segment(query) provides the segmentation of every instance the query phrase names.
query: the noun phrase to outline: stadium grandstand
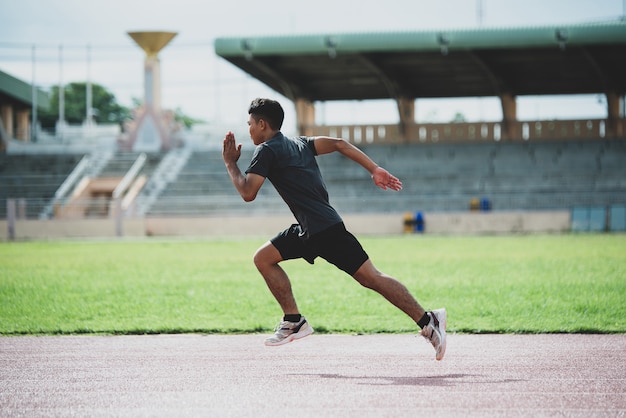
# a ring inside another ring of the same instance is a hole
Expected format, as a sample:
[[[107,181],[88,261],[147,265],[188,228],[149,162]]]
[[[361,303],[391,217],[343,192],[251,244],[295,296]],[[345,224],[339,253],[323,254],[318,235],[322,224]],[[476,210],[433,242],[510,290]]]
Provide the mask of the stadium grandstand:
[[[626,91],[626,22],[620,21],[552,27],[491,28],[393,33],[353,33],[289,36],[220,38],[215,41],[216,54],[294,102],[299,134],[341,136],[358,146],[404,181],[402,193],[379,193],[359,165],[345,164],[341,155],[329,155],[319,159],[333,203],[344,214],[386,214],[399,221],[405,213],[526,212],[567,212],[573,229],[611,231],[626,231],[626,120],[624,114],[624,95]],[[170,148],[147,152],[136,149],[120,149],[115,132],[101,131],[106,140],[56,148],[42,140],[28,147],[24,112],[46,103],[46,97],[33,104],[29,86],[0,72],[0,106],[2,114],[3,151],[0,155],[0,218],[47,221],[80,219],[223,218],[234,216],[290,215],[275,191],[268,184],[254,202],[244,204],[234,190],[221,161],[221,151],[187,140]],[[516,97],[531,95],[573,95],[578,94],[603,94],[607,104],[607,118],[574,120],[517,120]],[[504,118],[496,122],[422,123],[415,120],[415,104],[420,98],[499,97]],[[337,100],[368,100],[393,98],[398,106],[398,124],[330,126],[316,123],[315,104]],[[246,164],[250,157],[250,149],[241,156],[240,164]],[[14,108],[18,109],[18,130],[14,130]],[[601,226],[590,227],[589,219],[600,219]]]

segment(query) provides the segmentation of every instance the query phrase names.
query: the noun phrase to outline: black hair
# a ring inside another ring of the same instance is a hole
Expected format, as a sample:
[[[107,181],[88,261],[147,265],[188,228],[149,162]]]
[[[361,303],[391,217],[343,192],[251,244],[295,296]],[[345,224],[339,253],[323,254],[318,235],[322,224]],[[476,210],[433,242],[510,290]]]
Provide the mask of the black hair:
[[[273,130],[280,130],[284,120],[284,112],[280,103],[274,100],[265,98],[256,98],[251,103],[248,112],[251,115],[257,120],[264,119]]]

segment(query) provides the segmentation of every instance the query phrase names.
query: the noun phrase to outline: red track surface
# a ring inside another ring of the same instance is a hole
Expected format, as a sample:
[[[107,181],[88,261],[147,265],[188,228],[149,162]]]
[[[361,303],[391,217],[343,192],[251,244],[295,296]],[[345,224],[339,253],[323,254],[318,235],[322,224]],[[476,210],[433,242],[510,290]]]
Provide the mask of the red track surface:
[[[410,335],[383,335],[360,336],[315,335],[281,347],[264,347],[262,335],[212,336],[190,335],[114,336],[0,337],[0,416],[107,416],[322,417],[519,416],[626,417],[626,335],[448,335],[448,351],[443,361],[434,361],[434,350],[423,338]]]

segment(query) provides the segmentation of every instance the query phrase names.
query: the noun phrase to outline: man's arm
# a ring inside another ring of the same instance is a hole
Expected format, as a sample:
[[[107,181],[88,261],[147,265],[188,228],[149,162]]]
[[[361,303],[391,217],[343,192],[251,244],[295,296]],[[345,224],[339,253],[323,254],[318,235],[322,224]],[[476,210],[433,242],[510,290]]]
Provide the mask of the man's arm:
[[[384,190],[391,189],[397,191],[402,190],[402,182],[396,177],[392,175],[386,170],[375,163],[372,159],[359,149],[344,139],[320,136],[315,138],[314,145],[318,155],[334,152],[338,152],[365,168],[370,174],[375,184]]]
[[[242,144],[236,145],[234,134],[229,131],[226,135],[223,142],[223,149],[222,156],[227,170],[232,182],[244,201],[249,202],[254,200],[265,179],[263,176],[252,173],[244,175],[238,167],[237,162],[241,155],[241,150]]]

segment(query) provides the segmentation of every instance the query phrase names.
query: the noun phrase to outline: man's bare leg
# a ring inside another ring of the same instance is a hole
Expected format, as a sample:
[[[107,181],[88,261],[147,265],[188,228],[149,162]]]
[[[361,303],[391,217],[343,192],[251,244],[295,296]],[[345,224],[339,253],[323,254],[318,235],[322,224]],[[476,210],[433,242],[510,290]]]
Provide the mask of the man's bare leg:
[[[268,287],[283,311],[284,315],[291,314],[298,314],[299,312],[292,290],[290,281],[285,271],[277,264],[282,261],[282,257],[274,245],[269,241],[258,249],[254,256],[254,263],[258,270],[265,280]]]
[[[281,255],[271,242],[267,242],[255,253],[254,262],[257,268],[265,280],[268,287],[283,311],[284,315],[283,319],[275,331],[274,335],[265,340],[265,345],[272,346],[279,346],[312,334],[313,330],[304,317],[300,315],[292,290],[290,281],[286,273],[277,263],[283,260]]]
[[[397,280],[377,270],[369,258],[353,276],[360,284],[379,293],[395,306],[405,313],[417,323],[424,316],[425,311],[404,285]]]

